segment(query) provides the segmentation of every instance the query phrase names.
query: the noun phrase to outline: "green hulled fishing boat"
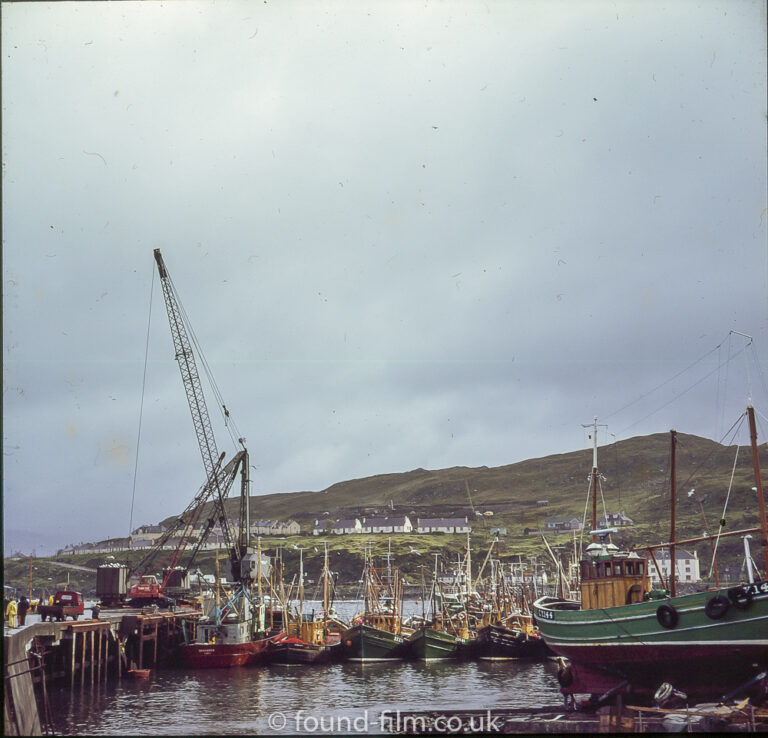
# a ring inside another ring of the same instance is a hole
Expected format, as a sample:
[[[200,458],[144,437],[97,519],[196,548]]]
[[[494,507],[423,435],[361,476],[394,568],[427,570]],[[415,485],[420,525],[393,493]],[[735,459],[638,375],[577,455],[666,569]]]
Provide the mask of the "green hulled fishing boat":
[[[588,547],[585,559],[580,563],[580,601],[543,597],[534,602],[534,615],[547,645],[570,663],[562,663],[558,678],[564,695],[578,694],[602,695],[610,691],[628,691],[641,698],[661,694],[670,684],[676,694],[703,699],[721,699],[727,695],[757,694],[768,689],[768,581],[755,572],[747,550],[747,581],[728,587],[717,587],[708,591],[677,595],[673,576],[665,590],[650,591],[648,572],[649,558],[634,552],[622,552],[606,540],[610,531],[593,530],[600,539]],[[754,410],[747,407],[761,527],[719,534],[744,536],[746,550],[749,533],[760,533],[764,548],[765,566],[768,570],[768,526],[759,465]],[[674,561],[674,546],[709,540],[710,536],[675,542],[673,524],[670,559]],[[675,435],[672,431],[672,517],[674,522],[674,457]],[[596,440],[592,480],[597,481]],[[653,551],[658,545],[647,549],[653,561]]]
[[[427,626],[415,630],[407,640],[408,657],[417,660],[424,660],[453,659],[459,657],[468,644],[469,640],[441,629]]]
[[[405,657],[407,652],[406,639],[413,631],[409,628],[404,627],[401,616],[403,592],[402,583],[398,570],[394,570],[388,565],[384,579],[374,567],[370,551],[366,551],[366,563],[363,575],[363,612],[352,618],[352,626],[343,633],[341,641],[343,659],[354,661],[372,661],[397,660]]]
[[[390,630],[370,624],[357,623],[342,634],[342,650],[344,659],[352,661],[376,661],[399,660],[405,657],[407,651],[406,638]]]

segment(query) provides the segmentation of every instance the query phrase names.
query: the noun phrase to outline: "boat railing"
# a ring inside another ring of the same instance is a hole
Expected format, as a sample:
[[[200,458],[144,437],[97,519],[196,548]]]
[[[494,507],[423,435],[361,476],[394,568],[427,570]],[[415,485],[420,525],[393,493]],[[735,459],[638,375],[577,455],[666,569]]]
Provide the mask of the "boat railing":
[[[545,608],[549,610],[581,610],[581,605],[580,601],[572,600],[566,600],[550,597],[542,597],[534,603],[537,608]]]

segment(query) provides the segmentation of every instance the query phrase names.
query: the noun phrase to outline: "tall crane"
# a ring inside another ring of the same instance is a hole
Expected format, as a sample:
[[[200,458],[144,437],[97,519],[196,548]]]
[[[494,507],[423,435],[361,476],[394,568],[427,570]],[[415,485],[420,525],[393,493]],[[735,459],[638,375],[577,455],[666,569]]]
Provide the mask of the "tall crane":
[[[223,489],[219,482],[217,469],[223,457],[219,455],[192,347],[186,327],[185,320],[172,282],[162,256],[160,249],[154,249],[154,256],[159,274],[174,347],[177,360],[208,482],[214,493],[214,508],[218,514],[225,545],[230,554],[233,578],[240,578],[240,560],[248,553],[249,533],[249,500],[248,459],[243,437],[238,439],[245,453],[242,475],[239,533],[235,541],[224,506],[224,500],[228,491]],[[229,412],[224,408],[225,414]]]
[[[207,522],[192,553],[191,561],[216,523],[220,524],[225,546],[229,553],[233,580],[247,579],[252,575],[244,569],[253,569],[252,561],[244,568],[243,561],[249,555],[249,460],[243,437],[238,439],[242,449],[223,467],[224,454],[219,454],[184,314],[160,250],[155,248],[154,256],[159,274],[175,352],[206,475],[206,481],[185,511],[170,524],[133,570],[143,574],[172,537],[179,540],[170,558],[162,585],[152,582],[150,577],[141,577],[139,584],[132,589],[131,596],[160,600],[164,598],[163,591],[199,523],[207,502],[212,504],[213,514],[207,516]],[[239,470],[241,478],[241,493],[239,531],[237,537],[233,533],[224,504]],[[142,581],[148,580],[142,589]]]

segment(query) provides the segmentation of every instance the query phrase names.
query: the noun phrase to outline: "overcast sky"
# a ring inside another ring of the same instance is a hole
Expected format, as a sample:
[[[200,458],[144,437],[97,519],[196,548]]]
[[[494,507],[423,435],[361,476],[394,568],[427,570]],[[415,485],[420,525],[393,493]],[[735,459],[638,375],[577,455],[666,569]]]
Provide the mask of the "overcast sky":
[[[337,481],[422,467],[495,466],[586,447],[582,423],[606,422],[609,441],[673,429],[717,439],[752,394],[766,413],[765,373],[768,368],[768,259],[766,245],[766,22],[764,2],[335,2],[15,3],[2,5],[4,549],[44,552],[69,544],[115,536],[183,510],[204,480],[204,470],[176,363],[153,257],[159,247],[222,395],[251,452],[254,494],[323,489]],[[221,451],[234,452],[214,397],[207,395]],[[746,354],[726,364],[748,342],[731,329],[755,337]]]

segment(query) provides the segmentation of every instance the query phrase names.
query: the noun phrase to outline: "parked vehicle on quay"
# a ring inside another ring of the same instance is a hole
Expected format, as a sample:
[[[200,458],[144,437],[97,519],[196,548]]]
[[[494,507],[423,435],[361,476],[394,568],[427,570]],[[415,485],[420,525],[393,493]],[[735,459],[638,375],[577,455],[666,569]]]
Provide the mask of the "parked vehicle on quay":
[[[78,620],[80,615],[84,614],[84,603],[82,595],[80,592],[65,590],[55,592],[53,605],[39,605],[37,610],[43,623],[49,616],[52,622],[54,620],[62,621],[71,616],[74,620]]]

